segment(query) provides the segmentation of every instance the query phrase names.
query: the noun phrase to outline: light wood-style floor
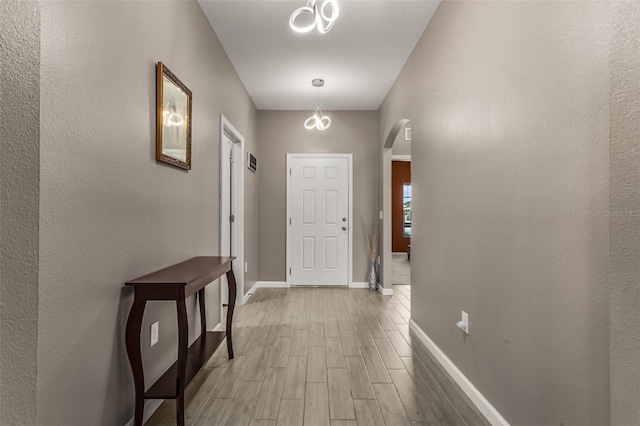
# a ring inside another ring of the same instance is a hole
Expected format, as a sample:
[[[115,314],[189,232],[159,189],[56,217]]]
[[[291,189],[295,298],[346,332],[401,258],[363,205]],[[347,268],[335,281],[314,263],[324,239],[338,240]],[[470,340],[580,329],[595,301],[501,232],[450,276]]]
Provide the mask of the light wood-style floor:
[[[393,297],[363,289],[301,288],[285,289],[259,289],[244,306],[237,308],[234,317],[234,338],[235,360],[228,361],[224,343],[187,390],[185,423],[189,425],[247,425],[252,426],[297,425],[360,426],[391,425],[485,425],[489,424],[409,329],[410,307],[410,286],[394,286]],[[146,424],[155,426],[175,424],[175,401],[165,401]]]

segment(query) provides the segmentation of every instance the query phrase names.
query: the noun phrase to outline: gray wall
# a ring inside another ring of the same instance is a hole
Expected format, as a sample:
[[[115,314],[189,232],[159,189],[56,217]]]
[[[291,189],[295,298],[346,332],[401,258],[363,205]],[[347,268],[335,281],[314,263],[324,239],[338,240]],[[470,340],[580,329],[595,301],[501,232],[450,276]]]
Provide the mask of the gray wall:
[[[640,281],[640,161],[639,139],[640,127],[640,61],[637,55],[640,50],[640,2],[620,3],[616,4],[613,21],[614,25],[611,41],[611,121],[609,211],[610,252],[609,259],[610,274],[609,279],[610,333],[611,421],[613,425],[640,425],[640,294],[638,290]]]
[[[258,197],[259,225],[258,247],[260,258],[258,277],[260,281],[286,281],[286,153],[353,153],[353,251],[353,282],[367,282],[368,262],[366,243],[360,222],[361,216],[370,227],[377,216],[378,130],[377,112],[373,111],[324,111],[332,120],[332,126],[323,132],[306,130],[303,124],[313,111],[259,111],[258,116],[258,130],[260,137],[260,153],[258,160],[259,193]]]
[[[197,255],[216,255],[219,251],[219,114],[224,114],[255,149],[255,108],[200,8],[195,2],[42,2],[40,240],[37,423],[47,425],[125,424],[133,415],[133,385],[124,347],[124,326],[132,299],[132,290],[123,288],[123,282]],[[193,92],[193,169],[187,172],[155,162],[155,64],[163,61]],[[148,382],[155,380],[175,359],[177,334],[175,305],[169,302],[148,303],[143,323],[143,354]],[[218,284],[207,287],[210,328],[219,321]],[[160,344],[148,349],[149,323],[160,320]],[[255,180],[247,173],[247,211],[255,210]],[[192,339],[199,330],[193,297],[188,305]],[[247,241],[255,246],[255,217],[248,214]],[[257,263],[257,252],[247,253],[250,269]]]
[[[412,254],[412,318],[509,422],[519,425],[569,424],[600,425],[609,423],[608,273],[609,255],[609,218],[604,214],[609,205],[609,5],[605,3],[535,2],[469,2],[443,1],[380,110],[382,139],[399,118],[410,118],[413,131],[412,151],[413,219]],[[470,335],[464,336],[455,326],[462,309],[470,314]],[[637,245],[637,234],[629,241]]]
[[[36,358],[38,327],[38,255],[39,181],[39,102],[40,80],[39,74],[40,50],[39,7],[35,1],[1,1],[0,6],[0,132],[0,308],[0,424],[7,425],[34,424],[36,419]]]

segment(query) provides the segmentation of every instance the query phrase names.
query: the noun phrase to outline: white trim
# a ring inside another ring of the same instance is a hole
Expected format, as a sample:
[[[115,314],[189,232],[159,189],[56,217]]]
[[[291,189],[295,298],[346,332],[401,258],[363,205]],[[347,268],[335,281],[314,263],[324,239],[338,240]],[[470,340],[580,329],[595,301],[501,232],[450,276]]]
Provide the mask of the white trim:
[[[392,161],[398,161],[411,162],[411,155],[393,154],[392,155]]]
[[[287,284],[286,282],[278,281],[261,281],[256,283],[256,285],[260,288],[287,288]]]
[[[248,301],[258,288],[260,288],[260,283],[258,282],[256,282],[248,292],[242,296],[242,303],[243,305],[248,302]]]
[[[211,331],[217,332],[224,331],[226,330],[223,327],[221,322],[219,322]]]
[[[274,281],[257,281],[254,285],[249,291],[248,293],[243,296],[243,304],[247,302],[253,294],[260,288],[286,288],[288,287],[286,282]]]
[[[241,305],[245,302],[244,293],[244,182],[245,166],[244,168],[245,150],[244,138],[240,132],[221,114],[219,120],[219,151],[222,152],[222,143],[223,137],[227,137],[239,146],[240,154],[236,160],[233,169],[237,189],[235,203],[235,232],[233,236],[233,244],[236,258],[233,264],[233,270],[236,280],[237,294],[241,296],[236,298],[236,306]],[[223,295],[223,285],[220,285],[220,321],[224,322],[222,305],[225,301]],[[222,190],[223,180],[221,175],[219,181],[219,197],[222,197],[223,189]],[[221,214],[220,216],[219,231],[222,236],[223,219]],[[222,169],[222,163],[225,159],[220,154],[220,172]],[[224,253],[222,246],[223,242],[221,237],[220,242],[220,253]],[[222,202],[219,202],[220,205],[222,209]]]
[[[261,283],[260,282],[256,282],[248,292],[246,295],[247,296],[255,292],[258,288],[262,287]]]
[[[368,282],[352,282],[349,286],[349,288],[369,288],[369,286]]]
[[[150,418],[165,400],[163,399],[152,399],[147,401],[144,405],[143,424]],[[134,422],[135,418],[133,416],[124,426],[134,426]]]
[[[497,426],[509,426],[509,424],[501,415],[480,392],[466,377],[446,355],[411,318],[409,326],[419,339],[444,368],[492,425]]]
[[[347,286],[351,288],[353,277],[353,185],[353,154],[349,153],[286,153],[286,168],[285,172],[287,177],[286,188],[286,223],[291,216],[289,199],[291,198],[291,181],[289,173],[287,171],[290,167],[290,158],[347,158],[348,162],[348,177],[349,181],[348,186],[348,210],[348,223],[351,224],[348,228],[349,232],[348,275],[347,280]],[[291,277],[288,271],[291,265],[290,242],[289,244],[290,232],[289,225],[286,228],[286,267],[285,271],[286,277],[286,286],[291,288]]]
[[[382,287],[378,282],[378,291],[382,293],[382,295],[387,296],[392,296],[393,294],[393,290],[392,288],[388,288]]]

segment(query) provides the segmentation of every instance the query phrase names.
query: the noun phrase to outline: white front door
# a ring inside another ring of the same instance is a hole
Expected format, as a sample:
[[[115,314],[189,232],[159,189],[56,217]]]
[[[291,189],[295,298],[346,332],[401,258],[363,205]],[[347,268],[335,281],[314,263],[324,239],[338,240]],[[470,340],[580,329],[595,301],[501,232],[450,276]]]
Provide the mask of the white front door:
[[[287,204],[289,223],[287,235],[288,261],[288,285],[339,285],[346,286],[350,284],[351,259],[351,154],[317,154],[313,155],[297,154],[287,154],[288,177],[288,193]]]

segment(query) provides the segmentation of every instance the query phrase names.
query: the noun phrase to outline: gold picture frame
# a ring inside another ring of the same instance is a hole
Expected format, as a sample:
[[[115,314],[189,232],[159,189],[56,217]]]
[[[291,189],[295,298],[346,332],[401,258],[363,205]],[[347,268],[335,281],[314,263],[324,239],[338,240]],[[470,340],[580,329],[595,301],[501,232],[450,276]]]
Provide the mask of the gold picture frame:
[[[192,93],[162,62],[158,62],[156,69],[156,113],[156,160],[187,170],[191,170],[191,137]]]

